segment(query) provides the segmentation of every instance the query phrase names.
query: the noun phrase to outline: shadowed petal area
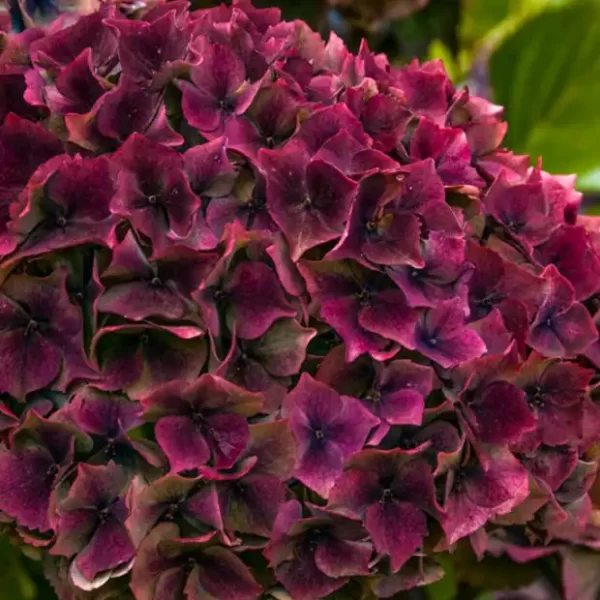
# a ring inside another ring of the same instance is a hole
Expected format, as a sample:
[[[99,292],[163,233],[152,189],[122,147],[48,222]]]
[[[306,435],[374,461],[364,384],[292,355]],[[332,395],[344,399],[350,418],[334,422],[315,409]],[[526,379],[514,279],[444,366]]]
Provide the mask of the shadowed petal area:
[[[193,469],[206,463],[210,457],[210,450],[204,436],[189,418],[182,416],[168,416],[161,419],[157,424],[155,429],[157,441],[169,459],[171,470],[177,472]]]
[[[98,331],[92,341],[91,353],[102,372],[103,378],[96,383],[104,390],[126,390],[130,397],[137,399],[149,393],[162,384],[177,379],[194,380],[206,362],[207,350],[203,331],[193,326],[177,326],[167,327],[147,323],[138,325],[129,324],[104,327]]]
[[[0,448],[0,509],[8,515],[13,516],[21,526],[39,530],[43,532],[49,530],[50,526],[47,515],[50,495],[56,473],[56,465],[51,455],[45,448],[35,448],[19,451],[10,451],[5,448]]]
[[[423,539],[428,533],[426,518],[423,512],[409,503],[392,501],[370,505],[367,510],[365,524],[372,537],[376,550],[390,555],[392,568],[394,572],[400,569],[421,544]]]
[[[249,438],[249,429],[246,418],[260,411],[262,403],[262,395],[249,392],[212,374],[204,374],[194,383],[189,385],[182,381],[175,381],[168,383],[142,399],[146,418],[157,421],[155,429],[158,442],[169,458],[172,471],[182,471],[203,466],[211,457],[216,469],[230,469],[245,448]]]
[[[28,179],[41,164],[63,152],[61,142],[54,136],[39,125],[10,113],[0,128],[0,254],[5,255],[9,254],[17,246],[17,239],[6,230],[10,216],[9,207],[16,199],[27,183]]]
[[[65,387],[76,377],[93,377],[93,372],[83,352],[82,319],[80,308],[70,301],[66,288],[66,270],[58,269],[46,277],[36,278],[19,274],[13,275],[5,282],[0,293],[0,349],[3,359],[0,369],[0,391],[8,392],[16,398],[23,399],[27,393],[46,386],[56,379],[62,366],[64,370],[62,377]]]

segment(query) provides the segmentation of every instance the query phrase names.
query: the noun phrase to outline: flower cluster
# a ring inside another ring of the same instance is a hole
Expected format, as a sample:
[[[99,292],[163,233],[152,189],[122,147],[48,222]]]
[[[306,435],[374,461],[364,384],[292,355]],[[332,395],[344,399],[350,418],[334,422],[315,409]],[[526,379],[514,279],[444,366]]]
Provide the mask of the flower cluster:
[[[388,597],[441,576],[435,557],[466,537],[480,556],[500,533],[536,542],[600,540],[592,515],[600,432],[600,404],[595,393],[600,359],[600,223],[577,215],[580,198],[570,176],[552,176],[501,146],[506,129],[501,108],[452,85],[439,61],[395,67],[363,43],[355,56],[334,33],[326,43],[302,21],[282,22],[277,9],[256,9],[245,1],[190,12],[186,0],[157,1],[126,15],[111,1],[94,14],[0,38],[0,513],[4,529],[45,557],[46,572],[61,599],[97,598],[250,600],[261,596],[313,600],[359,584],[365,597]]]

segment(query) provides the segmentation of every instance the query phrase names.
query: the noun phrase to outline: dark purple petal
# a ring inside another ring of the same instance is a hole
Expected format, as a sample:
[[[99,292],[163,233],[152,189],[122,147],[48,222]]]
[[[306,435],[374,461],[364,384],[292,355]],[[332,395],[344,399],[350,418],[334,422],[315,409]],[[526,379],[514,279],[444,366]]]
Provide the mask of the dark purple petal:
[[[549,486],[551,490],[556,490],[567,478],[572,473],[576,466],[578,461],[577,451],[573,448],[567,446],[555,447],[541,446],[531,455],[526,455],[519,457],[522,463],[531,475],[543,481]]]
[[[150,22],[139,20],[113,19],[107,21],[118,33],[119,45],[118,49],[120,61],[124,74],[133,79],[141,81],[151,81],[156,74],[166,65],[185,56],[190,39],[191,27],[179,27],[176,11],[172,10]]]
[[[83,576],[89,581],[93,580],[99,573],[115,568],[128,562],[135,556],[135,549],[124,526],[118,520],[110,518],[98,526],[88,545],[80,552],[75,560],[75,564]]]
[[[62,365],[65,369],[61,377],[62,385],[66,386],[77,377],[93,377],[93,372],[83,352],[82,319],[80,308],[71,303],[66,290],[66,271],[58,269],[48,276],[40,279],[19,274],[10,276],[4,284],[0,296],[0,344],[4,358],[0,373],[0,389],[20,399],[33,390],[46,386],[56,378]]]
[[[423,160],[431,157],[435,160],[438,174],[446,186],[471,186],[475,188],[482,188],[486,184],[471,165],[471,154],[465,133],[459,129],[439,127],[433,122],[423,118],[419,123],[411,139],[410,146],[410,153],[413,158]]]
[[[378,420],[355,399],[348,397],[341,397],[329,387],[312,379],[309,375],[303,374],[298,385],[284,400],[283,414],[290,419],[290,426],[299,445],[299,463],[295,476],[323,497],[327,497],[342,469],[345,460],[362,447],[370,430],[378,424]]]
[[[392,572],[398,571],[420,546],[428,531],[426,518],[423,512],[411,504],[394,500],[389,500],[373,504],[367,508],[365,525],[372,537],[375,548],[378,552],[389,554],[391,561]]]
[[[186,586],[186,591],[190,600],[200,600],[208,596],[214,597],[218,600],[254,600],[261,595],[262,590],[253,577],[251,572],[241,559],[225,548],[214,546],[204,551],[199,569],[192,572]]]
[[[130,397],[137,398],[146,395],[156,387],[174,379],[185,379],[189,381],[195,379],[206,361],[207,353],[206,341],[203,337],[203,332],[194,326],[184,326],[164,327],[147,323],[142,325],[121,325],[106,327],[98,331],[93,339],[91,353],[104,376],[96,385],[106,390],[127,390]]]
[[[369,138],[364,132],[359,121],[343,103],[337,103],[330,107],[326,107],[316,111],[303,122],[298,132],[294,137],[294,142],[305,148],[311,155],[315,153],[331,138],[343,130],[347,131],[358,141],[366,145]]]
[[[232,531],[269,537],[280,507],[285,502],[286,496],[286,489],[278,478],[268,475],[255,475],[252,472],[222,489],[221,500],[224,514],[225,526]]]
[[[319,244],[335,239],[341,235],[355,191],[356,184],[333,166],[321,160],[308,161],[307,156],[300,151],[293,150],[261,150],[259,157],[267,176],[267,207],[271,216],[285,234],[291,249],[292,258],[295,262],[309,249]]]
[[[474,403],[469,406],[475,417],[474,427],[478,438],[485,443],[496,444],[503,444],[518,441],[522,434],[535,428],[536,422],[534,415],[528,406],[525,393],[513,384],[502,381],[495,381],[485,387]]]
[[[454,302],[447,302],[432,309],[426,310],[417,325],[416,338],[416,348],[426,356],[437,362],[442,366],[446,368],[454,366],[461,362],[479,357],[486,351],[486,347],[477,333],[464,325],[464,314],[460,307]]]
[[[85,48],[91,47],[94,68],[107,75],[116,62],[117,40],[112,30],[104,23],[104,19],[114,17],[117,8],[113,6],[103,6],[99,11],[83,16],[77,20],[72,25],[58,29],[36,41],[31,46],[31,52],[33,60],[42,64],[46,67],[66,66],[74,60]]]
[[[167,234],[171,232],[178,237],[185,237],[190,229],[193,216],[200,204],[199,200],[192,192],[183,171],[183,161],[180,154],[138,133],[133,133],[119,151],[118,158],[121,169],[118,179],[117,192],[111,203],[111,210],[115,213],[126,216],[130,219],[135,229],[150,238],[155,247],[164,245]]]
[[[17,241],[13,236],[6,233],[6,228],[9,218],[9,206],[17,197],[38,166],[62,152],[62,145],[59,140],[39,125],[20,118],[12,114],[6,118],[0,129],[0,254],[4,255],[8,254],[15,248]]]
[[[157,442],[168,457],[172,472],[179,472],[194,469],[204,464],[209,460],[211,453],[206,438],[196,425],[189,418],[182,416],[168,416],[159,420],[155,427]]]
[[[237,335],[243,339],[254,339],[264,334],[278,318],[295,316],[296,312],[286,299],[280,284],[274,271],[264,264],[256,262],[244,262],[239,264],[227,280],[224,290],[231,307],[228,315],[230,322],[235,322]]]
[[[352,207],[345,230],[338,244],[327,256],[332,259],[351,258],[364,263],[365,259],[375,264],[394,265],[410,264],[419,267],[423,265],[420,250],[420,239],[421,225],[416,215],[401,214],[390,201],[399,194],[402,187],[401,180],[394,174],[376,173],[365,177],[360,181],[356,199]]]
[[[365,575],[369,574],[369,564],[372,553],[372,545],[367,541],[358,541],[344,540],[334,537],[330,538],[318,545],[315,554],[315,563],[321,572],[332,578]]]
[[[9,450],[5,448],[0,448],[0,510],[15,519],[19,525],[44,532],[50,530],[50,524],[48,516],[50,497],[57,471],[56,463],[50,454],[44,447],[33,447],[21,450]]]

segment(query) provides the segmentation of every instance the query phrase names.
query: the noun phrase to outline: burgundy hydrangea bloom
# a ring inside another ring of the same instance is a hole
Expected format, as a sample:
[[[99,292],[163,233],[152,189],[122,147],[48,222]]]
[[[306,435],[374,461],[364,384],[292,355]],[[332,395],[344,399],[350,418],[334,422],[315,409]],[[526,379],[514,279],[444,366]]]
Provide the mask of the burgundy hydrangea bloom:
[[[168,598],[180,598],[186,596],[190,598],[213,597],[219,600],[253,600],[259,597],[262,590],[243,561],[231,551],[221,546],[210,544],[214,534],[210,534],[189,538],[182,537],[178,526],[172,523],[162,523],[153,529],[139,548],[132,575],[131,588],[140,600],[160,600]]]
[[[112,462],[106,466],[96,466],[80,464],[76,478],[67,495],[58,506],[57,528],[59,532],[51,553],[75,559],[71,565],[71,575],[74,581],[80,579],[92,583],[99,576],[108,578],[123,573],[123,569],[128,569],[136,551],[123,524],[127,513],[124,496],[128,488],[128,476]]]
[[[116,159],[121,169],[118,178],[117,190],[111,204],[112,212],[129,218],[135,229],[149,238],[156,249],[165,245],[168,234],[182,238],[186,236],[192,224],[192,217],[200,204],[199,200],[193,193],[183,171],[184,161],[180,154],[135,132],[121,148]]]
[[[161,16],[156,15],[156,18],[136,21],[123,19],[112,19],[104,22],[116,29],[118,41],[118,53],[123,72],[127,76],[143,83],[149,83],[160,84],[164,69],[174,62],[185,57],[191,37],[192,27],[187,18],[187,14],[180,15],[176,10],[169,10]]]
[[[471,154],[465,134],[457,129],[440,127],[428,119],[422,118],[419,123],[410,144],[410,154],[412,158],[419,160],[430,158],[434,159],[437,171],[445,186],[470,187],[477,189],[485,186],[484,182],[471,165]]]
[[[598,451],[600,442],[600,218],[577,215],[582,198],[571,175],[554,176],[502,146],[508,127],[501,107],[451,82],[440,60],[396,66],[362,42],[354,54],[335,33],[326,42],[303,21],[283,22],[279,8],[255,8],[246,0],[196,10],[185,0],[141,2],[104,2],[88,15],[64,14],[54,23],[0,36],[0,519],[10,539],[34,547],[60,600],[124,598],[139,600],[374,598],[388,598],[443,578],[445,564],[506,551],[512,559],[563,560],[567,600],[578,600],[572,556],[600,548]]]
[[[140,464],[140,459],[154,466],[162,466],[163,459],[155,443],[150,440],[134,438],[133,432],[143,424],[142,417],[143,410],[139,403],[131,401],[123,394],[102,391],[93,386],[89,385],[79,389],[67,406],[69,416],[82,431],[100,441],[94,461],[106,462],[111,461],[133,471],[143,468]]]
[[[19,526],[44,533],[54,528],[49,513],[51,498],[56,486],[72,463],[77,430],[65,424],[51,421],[41,418],[32,411],[25,422],[13,433],[11,448],[0,446],[0,510],[15,521]]]
[[[110,265],[101,273],[100,278],[105,290],[97,301],[96,308],[102,312],[120,315],[131,320],[140,321],[150,317],[161,317],[165,319],[183,319],[190,311],[191,292],[195,291],[218,258],[216,254],[203,254],[195,252],[185,246],[171,246],[154,255],[154,260],[149,260],[131,230],[122,242],[115,247]]]
[[[380,423],[369,439],[369,443],[375,445],[380,442],[394,425],[421,425],[425,404],[425,399],[433,388],[433,371],[430,367],[414,363],[409,360],[394,360],[386,365],[367,359],[360,359],[350,364],[345,363],[343,347],[339,346],[332,350],[321,364],[316,376],[317,380],[328,384],[340,393],[358,397],[371,412],[380,419]]]
[[[306,349],[310,341],[317,333],[315,329],[301,327],[295,320],[283,318],[276,321],[263,336],[252,340],[239,340],[233,335],[231,346],[225,357],[214,371],[218,375],[253,392],[261,392],[265,397],[265,402],[269,407],[279,406],[288,389],[290,378],[299,373],[306,356]]]
[[[362,519],[377,551],[390,556],[392,572],[398,571],[422,543],[428,532],[426,513],[439,519],[440,509],[437,503],[431,470],[426,462],[420,459],[412,459],[402,450],[383,451],[379,450],[366,450],[353,457],[348,466],[348,470],[339,478],[330,495],[328,506],[332,511]]]
[[[285,234],[290,246],[292,260],[296,261],[310,248],[340,236],[353,198],[356,184],[331,165],[318,159],[310,161],[306,153],[291,146],[291,150],[261,150],[259,158],[267,177],[267,208],[272,218]]]
[[[159,444],[168,457],[173,472],[192,470],[208,462],[211,458],[216,468],[230,468],[244,449],[249,438],[249,431],[246,418],[258,413],[262,404],[262,396],[247,391],[211,374],[204,374],[194,383],[189,385],[181,381],[173,381],[160,387],[153,393],[142,399],[146,419],[156,421],[155,432]]]
[[[541,443],[551,446],[559,446],[581,437],[583,432],[583,401],[594,372],[570,362],[562,362],[554,360],[544,360],[534,351],[515,376],[514,381],[523,391],[529,406],[536,418],[537,424],[535,432],[528,434],[522,444],[527,445]]]
[[[476,531],[492,516],[507,513],[528,495],[527,472],[508,450],[498,448],[490,459],[488,468],[484,470],[480,464],[471,464],[451,470],[444,506],[445,515],[441,523],[448,538],[448,543],[452,544],[459,539]]]
[[[554,265],[550,265],[544,271],[542,275],[546,282],[546,288],[534,321],[531,326],[528,339],[529,345],[543,354],[552,357],[564,357],[583,352],[590,345],[597,340],[598,334],[591,317],[584,305],[576,301],[573,287],[558,271]]]
[[[80,377],[94,377],[94,372],[83,352],[82,319],[81,311],[69,298],[66,288],[66,272],[58,269],[47,277],[36,278],[20,274],[13,275],[4,283],[0,292],[0,344],[3,360],[0,370],[0,391],[9,393],[22,401],[29,392],[48,386],[60,376],[59,385],[66,386],[74,379]]]
[[[216,531],[223,533],[223,522],[215,484],[202,481],[202,478],[186,478],[171,472],[147,485],[137,480],[128,499],[129,513],[126,525],[134,544],[137,548],[149,532],[160,522],[176,522],[182,527],[191,527],[204,533]]]
[[[194,297],[200,307],[207,326],[212,335],[218,336],[222,330],[221,323],[223,313],[225,322],[232,331],[235,326],[236,335],[243,339],[253,340],[263,335],[280,318],[295,316],[296,311],[287,299],[275,270],[265,263],[256,261],[239,262],[231,271],[227,271],[229,261],[221,261],[204,281]]]
[[[40,164],[62,152],[62,145],[58,139],[39,125],[10,114],[0,128],[0,254],[7,255],[17,246],[18,241],[7,228],[10,217],[9,211],[12,204],[26,185],[29,178]]]
[[[70,26],[52,31],[34,42],[29,49],[31,57],[34,62],[47,68],[54,69],[69,65],[86,47],[90,47],[92,51],[94,69],[103,74],[108,74],[117,62],[117,40],[114,33],[104,20],[115,16],[116,6],[107,4],[101,6],[99,11],[83,16]]]
[[[476,331],[464,325],[464,315],[461,305],[455,301],[447,301],[423,312],[416,329],[414,347],[424,355],[446,368],[454,366],[461,362],[480,357],[486,350],[485,345]]]
[[[325,597],[339,589],[349,581],[349,577],[369,574],[369,564],[373,549],[366,532],[358,522],[335,514],[313,505],[307,505],[311,515],[302,519],[302,506],[297,500],[291,500],[282,506],[274,526],[271,541],[264,551],[265,556],[270,559],[278,579],[296,600],[306,600]]]
[[[199,38],[194,45],[202,57],[202,61],[191,69],[190,81],[181,81],[180,85],[183,91],[182,110],[189,123],[212,138],[221,134],[227,121],[245,112],[250,105],[260,86],[260,81],[250,83],[247,78],[246,68],[243,62],[230,47],[219,43],[212,43],[206,38]]]
[[[103,376],[96,384],[103,390],[126,390],[129,396],[136,399],[147,394],[157,386],[170,381],[184,379],[190,381],[196,378],[206,361],[207,355],[207,347],[202,330],[194,326],[167,326],[149,323],[129,324],[107,326],[98,331],[92,341],[91,354]]]
[[[299,447],[299,464],[294,475],[303,483],[323,497],[327,498],[346,460],[353,454],[362,448],[369,432],[380,422],[355,399],[339,395],[329,387],[312,379],[309,375],[303,374],[296,388],[285,397],[282,414],[290,419],[290,425]]]
[[[19,255],[29,256],[84,244],[101,244],[111,246],[113,242],[113,230],[116,223],[110,212],[110,202],[115,191],[114,177],[109,160],[104,157],[86,159],[79,156],[71,159],[65,155],[56,161],[55,168],[51,169],[48,163],[43,167],[44,171],[39,184],[28,189],[27,202],[19,213],[15,215],[12,224],[16,234],[23,242]]]
[[[268,538],[271,534],[280,508],[287,498],[287,490],[284,482],[290,479],[294,472],[297,460],[296,444],[287,420],[279,420],[250,425],[250,435],[246,448],[239,458],[236,467],[230,472],[219,472],[210,467],[200,467],[199,471],[207,480],[216,480],[220,506],[222,511],[225,528],[230,537],[247,534]]]
[[[507,444],[521,440],[522,436],[535,428],[535,419],[530,409],[526,393],[509,380],[515,375],[516,366],[510,355],[490,355],[482,359],[471,361],[464,375],[467,381],[459,396],[464,408],[465,416],[475,434],[473,438],[485,444]]]
[[[302,261],[299,267],[306,281],[308,291],[318,303],[320,317],[327,323],[334,328],[345,343],[347,360],[352,361],[363,353],[367,352],[376,359],[381,360],[392,357],[397,351],[397,343],[413,348],[416,324],[419,316],[418,312],[407,305],[403,292],[395,286],[390,279],[378,273],[362,269],[357,263],[338,261]]]
[[[424,266],[420,245],[421,222],[416,214],[401,214],[394,200],[401,194],[403,175],[399,174],[374,173],[363,178],[360,182],[356,198],[344,233],[336,247],[327,256],[332,259],[351,258],[368,264],[389,265],[409,265],[420,267]]]

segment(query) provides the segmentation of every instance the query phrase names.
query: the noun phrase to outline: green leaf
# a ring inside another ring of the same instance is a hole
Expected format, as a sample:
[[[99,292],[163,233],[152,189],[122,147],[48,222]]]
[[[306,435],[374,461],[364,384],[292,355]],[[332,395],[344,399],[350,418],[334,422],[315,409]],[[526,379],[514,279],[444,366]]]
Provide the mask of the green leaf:
[[[587,192],[595,192],[600,191],[600,166],[591,171],[586,173],[577,179],[577,186],[580,191]],[[600,163],[600,159],[598,162]]]
[[[600,128],[600,112],[597,107],[600,94],[600,2],[596,0],[585,0],[563,8],[546,11],[527,21],[497,47],[490,60],[490,78],[494,93],[494,101],[505,106],[509,128],[506,145],[517,152],[530,154],[535,159],[542,154],[547,171],[585,173],[599,166],[597,132]]]
[[[0,540],[0,569],[1,597],[12,600],[34,600],[37,596],[37,589],[35,584],[29,576],[24,564],[24,559],[18,547],[15,546],[7,539],[3,537]]]
[[[470,47],[481,41],[490,31],[496,27],[503,21],[509,17],[510,11],[510,0],[486,0],[484,3],[479,0],[463,0],[461,8],[461,19],[459,31],[460,40],[463,45]]]

